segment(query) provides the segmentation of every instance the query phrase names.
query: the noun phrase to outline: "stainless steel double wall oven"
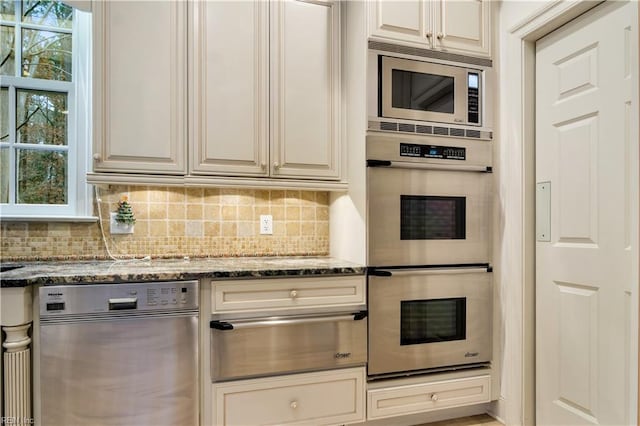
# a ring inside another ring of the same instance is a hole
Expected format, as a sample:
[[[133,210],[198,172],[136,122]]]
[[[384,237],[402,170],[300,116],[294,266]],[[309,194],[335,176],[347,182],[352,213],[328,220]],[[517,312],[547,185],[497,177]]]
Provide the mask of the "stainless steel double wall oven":
[[[369,300],[369,352],[368,373],[370,378],[383,377],[481,365],[490,361],[492,352],[492,285],[490,260],[491,246],[492,155],[490,142],[460,138],[400,135],[379,133],[367,137],[367,156]]]

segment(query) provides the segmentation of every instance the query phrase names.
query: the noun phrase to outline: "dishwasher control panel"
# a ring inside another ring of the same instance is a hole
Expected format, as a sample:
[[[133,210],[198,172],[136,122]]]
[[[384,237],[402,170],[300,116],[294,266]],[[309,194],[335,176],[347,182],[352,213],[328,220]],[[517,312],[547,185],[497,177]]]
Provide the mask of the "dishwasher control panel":
[[[198,281],[170,281],[168,282],[135,283],[93,284],[84,284],[61,286],[44,286],[39,289],[40,311],[40,317],[46,317],[77,314],[106,313],[111,313],[115,314],[133,311],[147,311],[160,310],[164,311],[194,309],[198,309]]]

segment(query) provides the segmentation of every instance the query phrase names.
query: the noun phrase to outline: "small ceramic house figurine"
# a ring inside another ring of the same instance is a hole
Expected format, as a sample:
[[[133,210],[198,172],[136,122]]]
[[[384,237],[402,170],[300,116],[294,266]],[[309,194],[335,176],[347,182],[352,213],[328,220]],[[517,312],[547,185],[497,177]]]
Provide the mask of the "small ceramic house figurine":
[[[131,225],[135,224],[136,220],[131,206],[128,201],[128,196],[123,196],[119,202],[117,207],[115,219],[117,223],[122,224]]]

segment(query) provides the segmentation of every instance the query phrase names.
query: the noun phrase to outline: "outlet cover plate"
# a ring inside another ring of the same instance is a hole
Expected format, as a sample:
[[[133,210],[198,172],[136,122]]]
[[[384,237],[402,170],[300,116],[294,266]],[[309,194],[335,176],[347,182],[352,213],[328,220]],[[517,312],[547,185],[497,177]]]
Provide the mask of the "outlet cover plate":
[[[130,224],[125,224],[119,223],[115,220],[117,213],[113,212],[110,212],[110,234],[134,234],[134,225]]]
[[[265,235],[272,235],[273,233],[273,220],[272,215],[260,215],[260,234]]]

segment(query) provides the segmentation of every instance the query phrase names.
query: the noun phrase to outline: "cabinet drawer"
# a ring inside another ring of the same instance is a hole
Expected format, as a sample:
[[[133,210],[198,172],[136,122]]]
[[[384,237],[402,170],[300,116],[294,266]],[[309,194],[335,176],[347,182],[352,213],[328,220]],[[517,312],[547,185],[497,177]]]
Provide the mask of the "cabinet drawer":
[[[372,420],[394,416],[418,413],[479,403],[490,402],[490,375],[475,377],[458,379],[422,384],[402,386],[371,390],[367,392],[368,404],[368,420]]]
[[[274,280],[250,280],[213,282],[212,301],[213,312],[230,312],[263,311],[272,309],[293,308],[337,307],[351,305],[360,305],[366,303],[365,292],[365,276],[340,276],[338,277],[272,279]]]
[[[259,379],[238,381],[213,385],[213,394],[215,410],[216,425],[271,425],[275,424],[298,425],[325,425],[361,422],[365,420],[365,409],[364,398],[365,376],[364,368],[354,368]]]

